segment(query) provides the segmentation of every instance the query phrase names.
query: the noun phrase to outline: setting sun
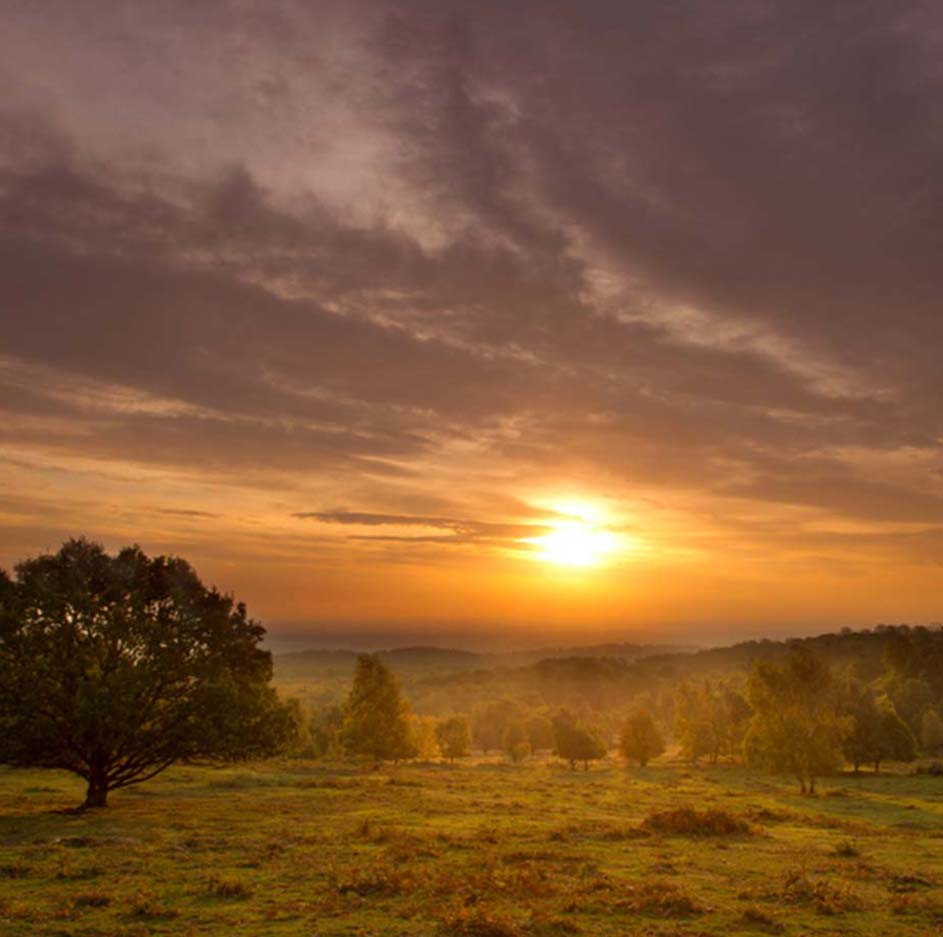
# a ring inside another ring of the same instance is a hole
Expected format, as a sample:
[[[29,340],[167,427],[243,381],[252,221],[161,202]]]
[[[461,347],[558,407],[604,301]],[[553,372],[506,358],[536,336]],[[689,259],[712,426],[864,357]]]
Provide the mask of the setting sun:
[[[610,532],[596,528],[582,521],[568,521],[557,524],[553,531],[532,541],[538,548],[537,557],[548,562],[566,566],[585,567],[597,565],[604,556],[612,552],[616,546],[616,537]]]

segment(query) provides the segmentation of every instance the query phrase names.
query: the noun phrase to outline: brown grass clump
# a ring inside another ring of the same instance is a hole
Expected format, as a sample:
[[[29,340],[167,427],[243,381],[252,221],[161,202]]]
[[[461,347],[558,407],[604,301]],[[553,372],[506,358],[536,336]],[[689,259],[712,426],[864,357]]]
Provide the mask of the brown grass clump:
[[[897,893],[892,896],[889,905],[891,912],[896,915],[915,915],[928,916],[936,922],[943,921],[943,905],[929,897],[917,894],[903,894]]]
[[[843,840],[836,845],[833,850],[834,855],[841,858],[855,858],[860,856],[860,850],[855,842],[850,840]]]
[[[784,875],[782,888],[778,896],[781,900],[787,903],[813,905],[818,913],[828,915],[863,910],[864,904],[859,894],[849,884],[835,885],[825,879],[811,879],[801,870],[789,870]]]
[[[152,894],[148,892],[139,892],[131,901],[129,911],[130,917],[155,920],[160,919],[172,919],[179,916],[179,910],[161,902]]]
[[[676,885],[662,880],[646,880],[628,888],[628,895],[617,900],[613,905],[620,910],[669,918],[684,917],[701,914],[706,910]]]
[[[715,809],[699,811],[689,806],[684,806],[670,810],[651,812],[641,824],[641,829],[654,834],[694,837],[735,836],[749,835],[752,831],[749,825],[746,821],[723,810]]]
[[[916,891],[919,889],[932,887],[933,882],[924,876],[916,875],[898,874],[892,876],[888,885],[889,890],[896,893],[904,893]]]
[[[751,905],[744,908],[739,919],[742,926],[749,928],[765,930],[770,933],[782,933],[785,929],[784,925],[778,921],[773,916],[757,905]]]
[[[86,892],[75,896],[72,900],[72,904],[78,908],[100,908],[109,906],[112,901],[111,896],[103,892],[93,891],[95,892]]]
[[[436,932],[443,937],[523,937],[524,933],[518,925],[510,919],[499,916],[485,908],[476,907],[471,909],[463,909],[440,924]]]
[[[355,869],[348,871],[343,877],[334,873],[332,887],[338,895],[356,895],[360,897],[375,896],[393,896],[409,894],[415,890],[417,886],[415,875],[406,867],[378,863],[368,870],[362,871]]]
[[[237,879],[229,879],[214,877],[208,883],[206,889],[207,893],[215,897],[229,899],[246,899],[251,897],[253,893],[252,887]]]

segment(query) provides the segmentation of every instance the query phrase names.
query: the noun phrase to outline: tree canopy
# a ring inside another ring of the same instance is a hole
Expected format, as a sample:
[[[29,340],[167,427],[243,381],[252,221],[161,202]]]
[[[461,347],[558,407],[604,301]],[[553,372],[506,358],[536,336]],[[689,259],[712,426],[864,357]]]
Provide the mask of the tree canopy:
[[[570,768],[574,768],[578,762],[582,762],[585,770],[589,768],[589,761],[603,758],[606,753],[606,746],[596,733],[588,727],[577,722],[567,713],[559,713],[553,721],[556,754],[570,763]]]
[[[341,737],[347,753],[370,756],[376,763],[385,760],[399,760],[415,756],[416,752],[410,729],[409,706],[401,696],[398,680],[376,655],[359,655],[352,687],[346,703]]]
[[[453,716],[439,723],[436,728],[437,738],[442,755],[450,761],[468,754],[471,738],[467,720],[461,716]]]
[[[664,739],[650,711],[642,709],[631,714],[623,725],[620,734],[620,753],[628,760],[637,760],[643,768],[650,760],[662,754],[665,749]]]
[[[110,557],[100,545],[82,539],[67,541],[57,553],[27,560],[17,565],[14,578],[0,576],[0,761],[8,764],[65,769],[87,780],[86,807],[105,806],[109,791],[145,781],[181,759],[238,759],[271,754],[287,743],[296,727],[294,710],[279,702],[271,686],[272,656],[259,646],[266,630],[247,616],[245,605],[204,586],[192,568],[182,559],[163,556],[149,558],[137,547],[129,547]]]
[[[816,779],[838,768],[842,760],[842,743],[849,729],[848,719],[838,714],[837,687],[829,667],[806,649],[796,651],[782,663],[763,662],[755,665],[748,684],[748,697],[754,712],[744,745],[749,762],[774,772],[791,774],[798,780],[802,791],[814,793]]]

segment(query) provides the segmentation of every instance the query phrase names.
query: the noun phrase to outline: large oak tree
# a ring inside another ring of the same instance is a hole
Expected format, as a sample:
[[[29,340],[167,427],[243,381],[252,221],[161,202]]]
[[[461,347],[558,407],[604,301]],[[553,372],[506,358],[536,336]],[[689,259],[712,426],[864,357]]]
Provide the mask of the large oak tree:
[[[55,555],[43,555],[18,564],[13,578],[0,574],[0,763],[61,769],[76,773],[87,781],[86,807],[105,806],[109,791],[150,779],[173,763],[185,759],[238,759],[271,754],[288,741],[294,729],[293,710],[279,702],[271,686],[272,656],[260,647],[265,628],[248,617],[244,605],[204,585],[184,559],[161,556],[150,558],[135,546],[110,557],[100,545],[83,540],[69,540]]]

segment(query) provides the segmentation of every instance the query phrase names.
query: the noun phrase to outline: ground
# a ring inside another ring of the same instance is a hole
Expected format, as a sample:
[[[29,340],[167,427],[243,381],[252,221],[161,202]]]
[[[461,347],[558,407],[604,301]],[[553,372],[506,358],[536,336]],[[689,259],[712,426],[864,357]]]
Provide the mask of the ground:
[[[72,813],[66,809],[81,801],[82,783],[61,773],[0,769],[0,935],[276,935],[290,937],[345,935],[411,935],[489,937],[560,935],[943,934],[943,778],[905,773],[829,778],[816,798],[801,797],[790,780],[764,777],[730,766],[697,769],[675,764],[628,770],[616,761],[577,772],[551,760],[512,765],[486,761],[383,768],[286,761],[230,768],[178,767],[139,787],[116,793],[108,810]],[[670,812],[686,806],[723,812],[709,817]]]

